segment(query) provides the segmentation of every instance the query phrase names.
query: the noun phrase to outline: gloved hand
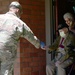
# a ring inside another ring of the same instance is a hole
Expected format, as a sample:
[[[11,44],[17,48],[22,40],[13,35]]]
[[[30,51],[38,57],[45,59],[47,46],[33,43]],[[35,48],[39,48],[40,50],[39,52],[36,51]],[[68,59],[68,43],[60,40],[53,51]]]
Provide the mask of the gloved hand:
[[[45,43],[41,41],[40,44],[41,48],[43,49],[45,47]]]
[[[40,43],[41,49],[45,50],[49,50],[49,47],[45,45],[45,43],[41,41]]]

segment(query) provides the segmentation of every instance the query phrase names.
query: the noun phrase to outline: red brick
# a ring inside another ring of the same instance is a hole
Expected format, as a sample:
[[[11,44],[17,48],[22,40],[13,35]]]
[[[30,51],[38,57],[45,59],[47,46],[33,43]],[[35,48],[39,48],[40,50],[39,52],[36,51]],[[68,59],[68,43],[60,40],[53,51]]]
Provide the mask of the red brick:
[[[28,72],[24,71],[20,73],[22,74],[20,75],[31,75],[31,72],[26,71]]]
[[[32,70],[32,68],[30,67],[24,67],[22,72],[31,72]]]
[[[34,52],[35,53],[30,53],[30,57],[38,57],[38,53]]]
[[[39,62],[32,62],[28,64],[30,65],[28,66],[32,67],[36,67],[39,66]]]
[[[20,65],[21,68],[29,67],[29,63],[25,62],[21,62]]]
[[[38,75],[46,75],[46,72],[44,71],[40,71],[40,74]]]
[[[33,57],[33,62],[39,62],[40,61],[40,57]]]
[[[46,62],[44,61],[45,62],[41,61],[40,60],[39,65],[42,66],[46,65]]]
[[[33,59],[29,57],[25,58],[23,57],[21,60],[22,62],[29,63],[33,61]]]
[[[5,0],[6,1],[2,1],[2,6],[9,6],[9,1]]]
[[[31,0],[21,0],[20,3],[26,5],[26,4],[29,5],[31,4]]]
[[[37,72],[32,72],[31,75],[39,75],[39,71],[35,71]]]
[[[39,71],[40,69],[40,67],[38,66],[36,67],[32,67],[32,72]]]

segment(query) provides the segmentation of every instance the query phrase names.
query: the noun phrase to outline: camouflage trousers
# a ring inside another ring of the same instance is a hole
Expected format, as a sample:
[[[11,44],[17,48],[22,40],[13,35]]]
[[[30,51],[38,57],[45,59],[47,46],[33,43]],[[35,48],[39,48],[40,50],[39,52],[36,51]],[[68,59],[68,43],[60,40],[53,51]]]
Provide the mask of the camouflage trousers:
[[[13,71],[14,73],[13,69],[14,71],[14,67],[15,57],[13,57],[11,52],[7,51],[0,50],[0,75],[14,75]]]

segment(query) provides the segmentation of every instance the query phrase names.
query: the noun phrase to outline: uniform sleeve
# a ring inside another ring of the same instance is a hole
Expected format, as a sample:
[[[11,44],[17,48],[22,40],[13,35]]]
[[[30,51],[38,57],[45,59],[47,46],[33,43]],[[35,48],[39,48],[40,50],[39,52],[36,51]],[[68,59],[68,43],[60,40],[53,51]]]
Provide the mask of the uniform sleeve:
[[[41,47],[40,46],[40,41],[34,34],[30,28],[25,24],[21,25],[23,26],[22,29],[22,34],[25,39],[26,39],[37,48]]]

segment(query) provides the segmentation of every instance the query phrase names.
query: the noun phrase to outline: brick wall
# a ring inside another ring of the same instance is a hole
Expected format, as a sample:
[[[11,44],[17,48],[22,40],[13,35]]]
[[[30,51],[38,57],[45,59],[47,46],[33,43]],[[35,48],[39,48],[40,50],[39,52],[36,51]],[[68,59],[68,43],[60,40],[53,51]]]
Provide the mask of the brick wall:
[[[25,39],[21,39],[21,40],[20,44],[21,42],[20,52],[21,56],[20,54],[21,58],[20,57],[21,63],[20,61],[21,65],[20,63],[21,66],[21,75],[46,75],[45,72],[46,57],[46,52],[40,49],[37,49],[32,45]],[[45,41],[45,0],[19,0],[23,7],[23,14],[21,19],[24,21],[25,21],[26,24],[31,28],[34,33],[40,40]]]
[[[8,11],[8,5],[13,1],[15,1],[13,0],[0,0],[0,13],[4,13]],[[16,1],[18,1],[18,0],[14,0]]]

